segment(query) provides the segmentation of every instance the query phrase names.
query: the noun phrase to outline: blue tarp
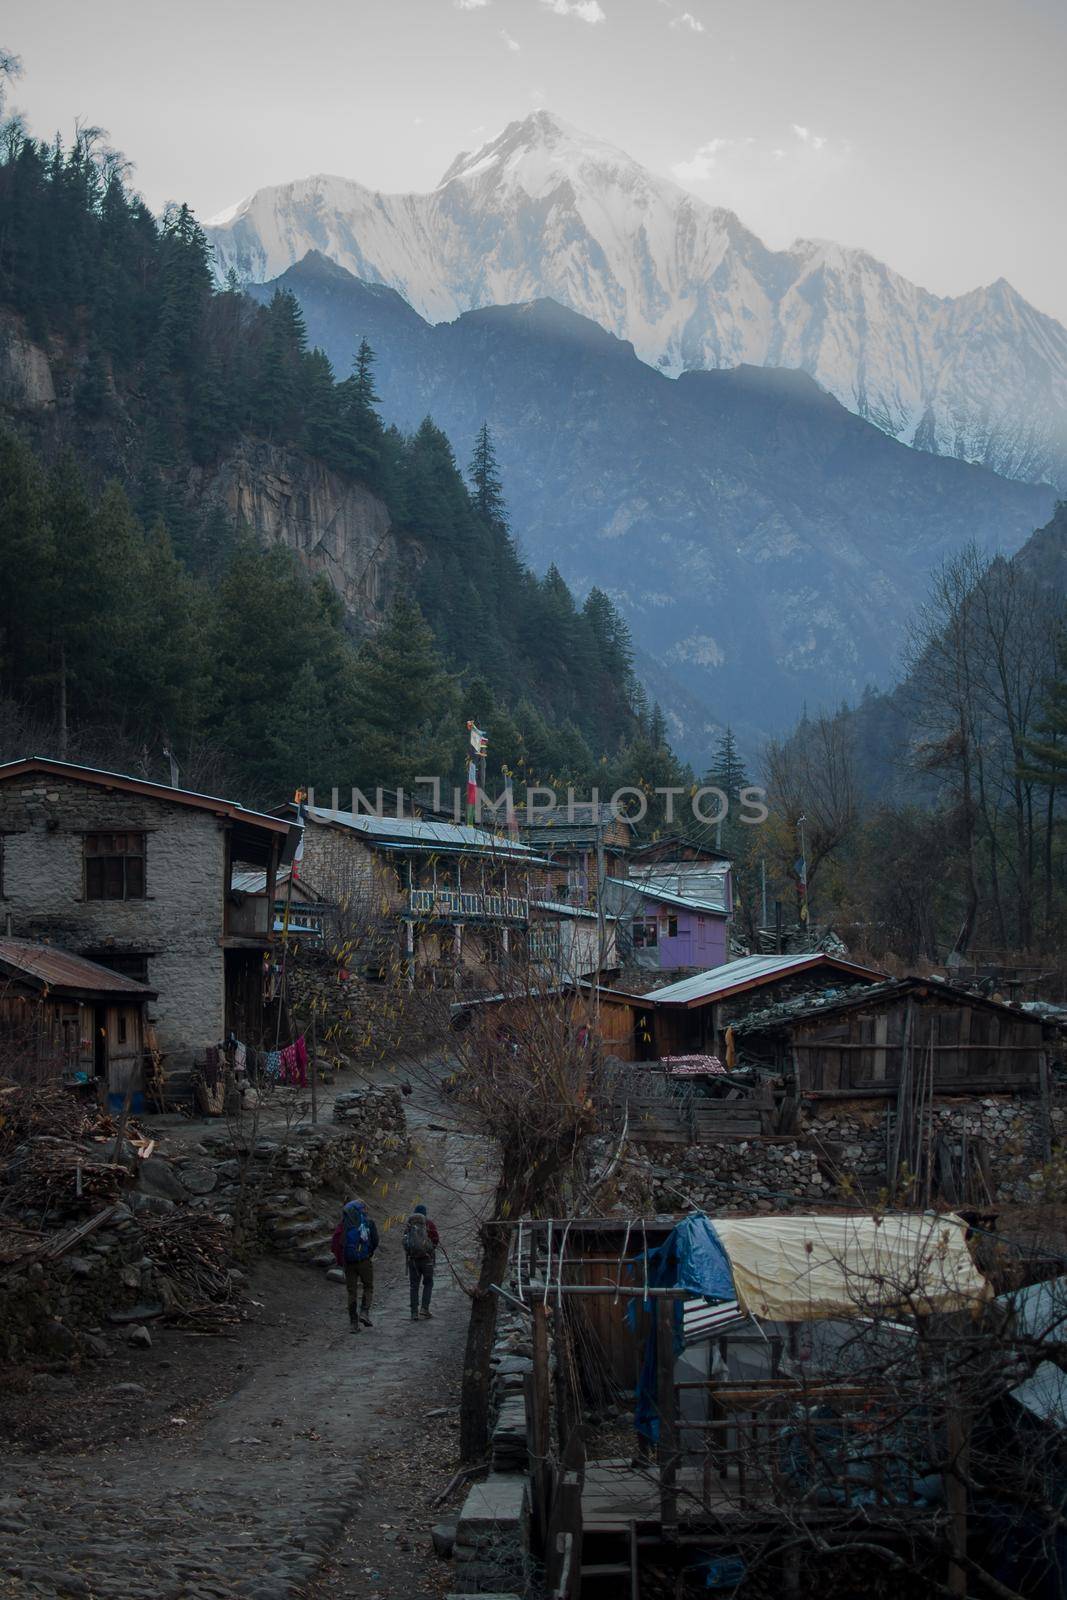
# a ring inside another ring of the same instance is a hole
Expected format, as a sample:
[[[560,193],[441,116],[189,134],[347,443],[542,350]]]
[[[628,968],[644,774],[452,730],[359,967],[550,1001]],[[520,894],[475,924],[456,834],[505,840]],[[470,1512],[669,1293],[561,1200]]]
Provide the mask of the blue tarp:
[[[713,1301],[729,1301],[737,1299],[729,1259],[712,1223],[703,1213],[693,1213],[675,1226],[665,1243],[647,1252],[647,1281],[650,1288],[683,1287],[693,1298],[704,1297]],[[651,1320],[638,1383],[635,1413],[635,1430],[655,1443],[658,1439],[659,1423],[656,1387],[657,1358],[657,1323]],[[682,1298],[672,1300],[675,1355],[684,1350]],[[637,1330],[639,1312],[646,1313],[656,1304],[653,1298],[630,1301],[627,1314],[631,1329]],[[643,1258],[629,1264],[631,1276],[644,1282]]]

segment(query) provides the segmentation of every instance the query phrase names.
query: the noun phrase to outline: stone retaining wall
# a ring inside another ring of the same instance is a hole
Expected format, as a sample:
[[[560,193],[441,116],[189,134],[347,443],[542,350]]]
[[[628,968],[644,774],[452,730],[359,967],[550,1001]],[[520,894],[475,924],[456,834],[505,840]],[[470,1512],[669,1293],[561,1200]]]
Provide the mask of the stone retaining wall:
[[[804,1106],[799,1132],[794,1136],[741,1139],[720,1138],[685,1146],[650,1145],[632,1141],[620,1164],[615,1197],[627,1209],[656,1214],[675,1212],[689,1203],[716,1214],[773,1213],[862,1198],[873,1204],[883,1198],[886,1179],[886,1104],[849,1101],[825,1107],[809,1103]],[[952,1144],[967,1142],[973,1155],[979,1139],[984,1142],[995,1203],[1025,1203],[1045,1198],[1042,1110],[1037,1101],[1009,1096],[935,1103],[932,1130]],[[1067,1108],[1056,1104],[1052,1112],[1054,1150],[1067,1132]]]
[[[455,1589],[466,1594],[528,1593],[533,1570],[530,1548],[531,1502],[526,1440],[525,1378],[533,1369],[529,1316],[508,1310],[501,1312],[493,1355],[493,1376],[491,1388],[490,1474],[469,1490],[458,1518],[453,1553],[456,1566]]]

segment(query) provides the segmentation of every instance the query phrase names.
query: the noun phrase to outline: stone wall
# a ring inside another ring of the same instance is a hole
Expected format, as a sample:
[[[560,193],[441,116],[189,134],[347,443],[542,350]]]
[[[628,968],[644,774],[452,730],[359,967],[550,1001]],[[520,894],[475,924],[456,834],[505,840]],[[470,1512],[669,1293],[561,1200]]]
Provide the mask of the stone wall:
[[[530,1554],[531,1488],[528,1473],[527,1425],[524,1383],[533,1366],[529,1316],[503,1308],[498,1317],[491,1388],[490,1475],[469,1489],[457,1521],[452,1547],[455,1564],[454,1590],[469,1594],[530,1594],[534,1567]]]
[[[225,833],[213,814],[146,796],[102,789],[67,779],[32,775],[0,783],[0,830],[3,852],[3,912],[10,913],[15,936],[44,939],[76,953],[147,954],[148,984],[159,992],[149,1011],[169,1068],[188,1064],[195,1052],[224,1035],[224,958],[220,946],[224,917]],[[146,837],[146,898],[126,900],[87,900],[84,895],[83,833],[114,830],[143,831]]]
[[[685,1146],[632,1142],[619,1169],[616,1198],[625,1208],[655,1214],[676,1212],[688,1203],[718,1214],[774,1213],[862,1199],[873,1205],[883,1201],[886,1179],[886,1107],[868,1102],[837,1103],[832,1109],[807,1107],[797,1135],[746,1139],[726,1138]],[[981,1139],[986,1149],[994,1203],[1025,1203],[1045,1198],[1042,1114],[1038,1102],[1017,1096],[935,1103],[933,1114],[933,1135],[961,1145],[965,1134],[973,1156]],[[1067,1134],[1067,1105],[1053,1107],[1054,1149]]]
[[[127,1339],[135,1329],[141,1342],[152,1342],[144,1330],[174,1303],[174,1291],[167,1274],[152,1259],[133,1208],[120,1203],[106,1226],[100,1227],[72,1252],[52,1261],[33,1260],[7,1269],[0,1277],[0,1362],[13,1362],[27,1358],[67,1359],[78,1355],[103,1357],[110,1353],[109,1338]],[[140,1208],[155,1215],[155,1205]]]
[[[629,1212],[657,1215],[677,1212],[690,1204],[714,1214],[754,1214],[815,1207],[835,1199],[835,1183],[822,1172],[818,1155],[795,1138],[754,1139],[725,1139],[687,1146],[639,1144],[630,1146],[620,1170],[619,1199]]]
[[[934,1102],[931,1125],[935,1142],[939,1137],[956,1146],[965,1143],[975,1152],[979,1140],[987,1153],[994,1200],[1000,1203],[1027,1202],[1039,1198],[1043,1182],[1042,1174],[1044,1139],[1043,1115],[1040,1103],[1031,1098],[1006,1095]],[[821,1151],[825,1169],[843,1174],[860,1193],[872,1194],[884,1185],[886,1177],[887,1124],[886,1103],[853,1102],[824,1103],[817,1111],[809,1102],[801,1123],[807,1141]],[[1067,1106],[1055,1103],[1052,1109],[1053,1144],[1059,1144],[1067,1130]]]

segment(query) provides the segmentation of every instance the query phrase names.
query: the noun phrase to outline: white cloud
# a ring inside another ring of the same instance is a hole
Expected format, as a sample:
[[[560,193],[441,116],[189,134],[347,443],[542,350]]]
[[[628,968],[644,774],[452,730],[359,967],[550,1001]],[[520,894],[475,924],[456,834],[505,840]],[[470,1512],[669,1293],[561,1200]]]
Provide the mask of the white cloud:
[[[606,22],[606,15],[597,0],[541,0],[541,4],[557,15],[567,17],[575,17],[591,25]]]
[[[520,43],[510,34],[506,28],[500,29],[500,35],[508,50],[517,54],[521,49]]]
[[[453,0],[453,3],[457,9],[466,10],[473,10],[485,8],[491,3],[491,0]]]
[[[673,176],[684,185],[698,185],[712,179],[727,156],[736,158],[740,153],[755,144],[754,139],[743,137],[715,137],[698,148],[690,159],[677,162],[671,168]]]
[[[827,142],[826,138],[812,133],[810,129],[802,125],[792,124],[792,131],[801,142],[809,145],[813,150],[818,151],[822,150]]]
[[[670,171],[677,182],[696,191],[713,203],[735,211],[773,246],[788,244],[798,233],[808,233],[837,186],[855,177],[856,156],[848,140],[817,134],[802,124],[791,125],[788,138],[758,138],[740,135],[714,136],[699,146],[689,157],[675,162]]]
[[[687,28],[696,33],[706,32],[704,23],[689,12],[685,12],[672,19],[669,25],[673,29]]]

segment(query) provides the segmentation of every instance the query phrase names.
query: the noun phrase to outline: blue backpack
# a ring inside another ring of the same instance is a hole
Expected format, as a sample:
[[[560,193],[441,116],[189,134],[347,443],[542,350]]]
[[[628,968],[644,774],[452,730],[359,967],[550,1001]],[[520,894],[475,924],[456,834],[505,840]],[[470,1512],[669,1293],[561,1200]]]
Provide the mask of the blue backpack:
[[[371,1236],[365,1212],[361,1206],[345,1210],[344,1253],[345,1263],[357,1263],[368,1259],[371,1253]]]

